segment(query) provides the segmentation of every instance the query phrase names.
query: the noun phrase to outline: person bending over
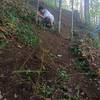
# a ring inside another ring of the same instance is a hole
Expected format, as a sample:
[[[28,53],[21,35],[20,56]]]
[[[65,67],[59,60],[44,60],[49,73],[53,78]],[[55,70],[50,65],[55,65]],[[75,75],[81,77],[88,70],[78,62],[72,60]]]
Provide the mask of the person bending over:
[[[54,24],[54,16],[46,9],[41,6],[40,6],[38,10],[38,13],[37,13],[39,17],[43,18],[42,19],[43,25],[48,28],[52,28],[52,27]]]

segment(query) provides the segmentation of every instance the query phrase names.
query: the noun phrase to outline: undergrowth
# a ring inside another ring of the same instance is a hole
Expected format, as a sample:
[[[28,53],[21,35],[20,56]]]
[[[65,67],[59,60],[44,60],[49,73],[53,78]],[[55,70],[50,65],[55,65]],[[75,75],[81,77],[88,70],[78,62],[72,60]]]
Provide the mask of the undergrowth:
[[[3,14],[4,21],[3,19],[3,24],[2,24],[6,29],[6,33],[4,34],[9,34],[16,35],[19,40],[20,41],[24,43],[26,45],[28,44],[32,46],[37,45],[38,45],[39,41],[39,38],[38,37],[32,28],[32,24],[30,23],[32,23],[32,19],[34,19],[35,13],[35,12],[30,9],[25,8],[21,9],[15,5],[8,5],[7,8],[3,8],[3,11],[2,9],[4,16]],[[3,45],[4,44],[6,43],[2,43],[2,47]]]
[[[39,39],[35,32],[32,30],[32,25],[30,24],[19,24],[17,28],[17,35],[20,40],[26,44],[30,44],[31,46],[38,45],[39,41]]]
[[[0,40],[0,49],[1,49],[7,46],[8,45],[8,41],[4,40]]]
[[[83,53],[83,48],[80,48],[79,45],[72,45],[69,50],[70,50],[70,53],[74,56],[72,57],[76,57],[75,64],[77,69],[81,71],[83,74],[84,72],[86,76],[87,74],[87,76],[92,78],[96,76],[97,76],[95,71],[94,70],[90,68],[90,64],[87,57],[85,57],[87,56],[83,54],[84,52]]]

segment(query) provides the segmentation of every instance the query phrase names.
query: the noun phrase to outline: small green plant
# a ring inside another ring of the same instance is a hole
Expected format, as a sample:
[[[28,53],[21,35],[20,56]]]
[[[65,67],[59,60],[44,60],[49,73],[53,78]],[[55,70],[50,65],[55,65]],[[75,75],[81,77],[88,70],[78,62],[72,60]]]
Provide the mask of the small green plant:
[[[42,76],[45,72],[46,74],[46,71],[34,70],[17,70],[19,71],[14,71],[13,74],[19,74],[23,76],[27,79],[29,80],[33,80],[34,75],[36,77],[37,77],[41,75]]]
[[[78,58],[76,61],[76,63],[79,69],[83,70],[83,71],[88,74],[85,74],[89,77],[95,77],[96,76],[96,72],[95,71],[90,69],[89,63],[86,58]]]
[[[16,8],[12,6],[10,7],[8,7],[7,11],[6,8],[4,13],[7,18],[5,19],[9,19],[11,21],[15,22],[17,17],[18,17],[17,14],[18,13],[17,8]]]
[[[69,76],[65,69],[61,68],[59,68],[57,72],[57,75],[59,79],[64,80],[68,80],[69,78]]]
[[[76,55],[74,56],[80,55],[82,50],[78,47],[76,46],[74,46],[70,48],[70,53],[71,51],[72,55]]]
[[[54,88],[51,87],[45,84],[43,85],[39,88],[39,95],[41,95],[47,98],[51,97],[54,91]]]
[[[65,91],[59,100],[79,100],[74,97],[70,95],[68,95]]]
[[[15,30],[16,30],[17,22],[17,17],[16,17],[11,14],[10,15],[7,21],[7,26],[12,29]]]
[[[22,74],[25,76],[27,76],[25,77],[29,80],[32,80],[32,78],[35,73],[34,74],[31,70],[27,70],[25,73],[25,70]]]
[[[76,64],[80,67],[79,68],[85,71],[86,72],[88,72],[90,70],[89,65],[89,63],[86,58],[79,58],[76,60]]]
[[[17,34],[28,34],[28,33],[32,34],[33,33],[32,26],[31,24],[19,23],[17,27]]]
[[[39,39],[38,36],[30,34],[22,34],[21,33],[20,38],[25,44],[31,44],[29,45],[34,46],[38,44],[39,43]]]
[[[0,40],[0,49],[4,48],[6,45],[7,47],[8,41],[4,40]]]
[[[97,75],[95,71],[93,70],[89,70],[87,76],[90,77],[96,77]]]
[[[95,45],[96,47],[100,47],[100,38],[99,40],[95,40]]]
[[[17,7],[14,5],[10,5],[6,7],[8,7],[7,10],[8,8],[7,12],[8,14],[11,13],[16,16],[17,16],[17,14],[19,11],[18,7]]]

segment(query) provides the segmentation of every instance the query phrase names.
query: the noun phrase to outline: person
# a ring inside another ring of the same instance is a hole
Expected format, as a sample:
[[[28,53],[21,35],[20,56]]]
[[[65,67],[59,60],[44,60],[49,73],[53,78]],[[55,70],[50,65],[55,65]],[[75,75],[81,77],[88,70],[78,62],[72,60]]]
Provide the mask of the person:
[[[54,17],[48,10],[41,6],[40,6],[38,10],[38,13],[37,13],[39,17],[43,18],[42,19],[42,22],[45,27],[52,28],[54,24]]]

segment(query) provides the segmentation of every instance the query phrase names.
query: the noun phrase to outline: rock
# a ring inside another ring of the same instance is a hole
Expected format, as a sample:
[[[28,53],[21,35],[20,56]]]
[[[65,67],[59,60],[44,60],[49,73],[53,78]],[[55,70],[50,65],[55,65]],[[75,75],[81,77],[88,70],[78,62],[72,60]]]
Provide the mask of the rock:
[[[18,48],[22,48],[22,46],[18,45]]]
[[[1,74],[0,76],[1,78],[4,77],[4,74]],[[1,95],[1,91],[0,93]]]
[[[15,92],[14,97],[15,98],[19,97],[18,96]]]
[[[98,68],[97,73],[100,77],[100,68]]]
[[[0,94],[0,100],[3,98],[2,94]]]
[[[63,56],[59,54],[56,56],[61,57]]]
[[[3,96],[1,90],[0,93],[0,100],[6,100],[8,99],[3,99]]]
[[[5,98],[2,100],[7,100],[7,98]]]

